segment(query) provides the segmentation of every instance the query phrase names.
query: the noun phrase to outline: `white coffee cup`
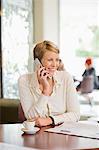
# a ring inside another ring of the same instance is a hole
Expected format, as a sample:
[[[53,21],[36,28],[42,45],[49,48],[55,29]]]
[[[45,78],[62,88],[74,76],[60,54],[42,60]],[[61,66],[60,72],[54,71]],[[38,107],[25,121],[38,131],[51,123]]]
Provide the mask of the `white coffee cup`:
[[[28,130],[32,130],[30,131],[34,130],[35,125],[35,121],[34,121],[27,120],[23,122],[23,126]]]

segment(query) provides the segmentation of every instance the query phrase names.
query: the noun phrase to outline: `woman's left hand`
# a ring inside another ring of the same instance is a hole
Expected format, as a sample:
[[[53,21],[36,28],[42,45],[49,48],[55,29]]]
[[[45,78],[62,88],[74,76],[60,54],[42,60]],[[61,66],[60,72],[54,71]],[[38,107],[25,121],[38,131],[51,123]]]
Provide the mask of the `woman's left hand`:
[[[39,127],[46,126],[52,124],[52,121],[50,117],[45,118],[43,117],[39,117],[35,119],[35,125]]]

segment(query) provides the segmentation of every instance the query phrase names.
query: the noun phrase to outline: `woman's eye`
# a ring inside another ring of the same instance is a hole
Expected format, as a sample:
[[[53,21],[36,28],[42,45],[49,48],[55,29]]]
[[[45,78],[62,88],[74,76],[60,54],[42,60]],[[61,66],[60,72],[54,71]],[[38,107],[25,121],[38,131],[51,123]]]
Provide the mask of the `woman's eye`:
[[[52,59],[48,59],[48,61],[55,61]],[[59,62],[59,59],[57,59],[55,60]]]
[[[48,61],[54,61],[52,59],[48,59]]]

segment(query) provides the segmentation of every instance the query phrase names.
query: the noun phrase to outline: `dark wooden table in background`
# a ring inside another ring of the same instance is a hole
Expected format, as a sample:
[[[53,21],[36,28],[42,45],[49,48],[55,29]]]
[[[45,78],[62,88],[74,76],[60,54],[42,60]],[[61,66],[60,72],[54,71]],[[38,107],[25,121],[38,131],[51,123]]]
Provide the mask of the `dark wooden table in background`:
[[[21,130],[22,126],[23,128],[22,124],[1,124],[0,127],[0,142],[11,144],[24,147],[29,147],[37,149],[58,150],[68,150],[75,149],[75,150],[79,149],[83,149],[83,150],[87,149],[91,149],[98,150],[99,148],[99,140],[95,139],[86,138],[73,136],[66,135],[53,133],[45,132],[43,131],[47,128],[40,128],[42,129],[35,134],[33,135],[24,134]]]

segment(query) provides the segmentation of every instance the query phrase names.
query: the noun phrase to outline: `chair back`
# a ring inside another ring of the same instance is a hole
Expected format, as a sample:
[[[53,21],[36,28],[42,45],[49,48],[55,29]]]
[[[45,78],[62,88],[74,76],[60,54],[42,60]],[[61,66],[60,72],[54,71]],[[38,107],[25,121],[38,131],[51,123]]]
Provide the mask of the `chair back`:
[[[18,116],[19,122],[22,122],[26,120],[23,110],[22,105],[21,107],[21,103],[19,103],[18,110]]]
[[[88,76],[84,77],[82,82],[81,83],[81,93],[91,93],[93,91],[94,87],[94,80],[93,76],[89,75],[91,76]]]

